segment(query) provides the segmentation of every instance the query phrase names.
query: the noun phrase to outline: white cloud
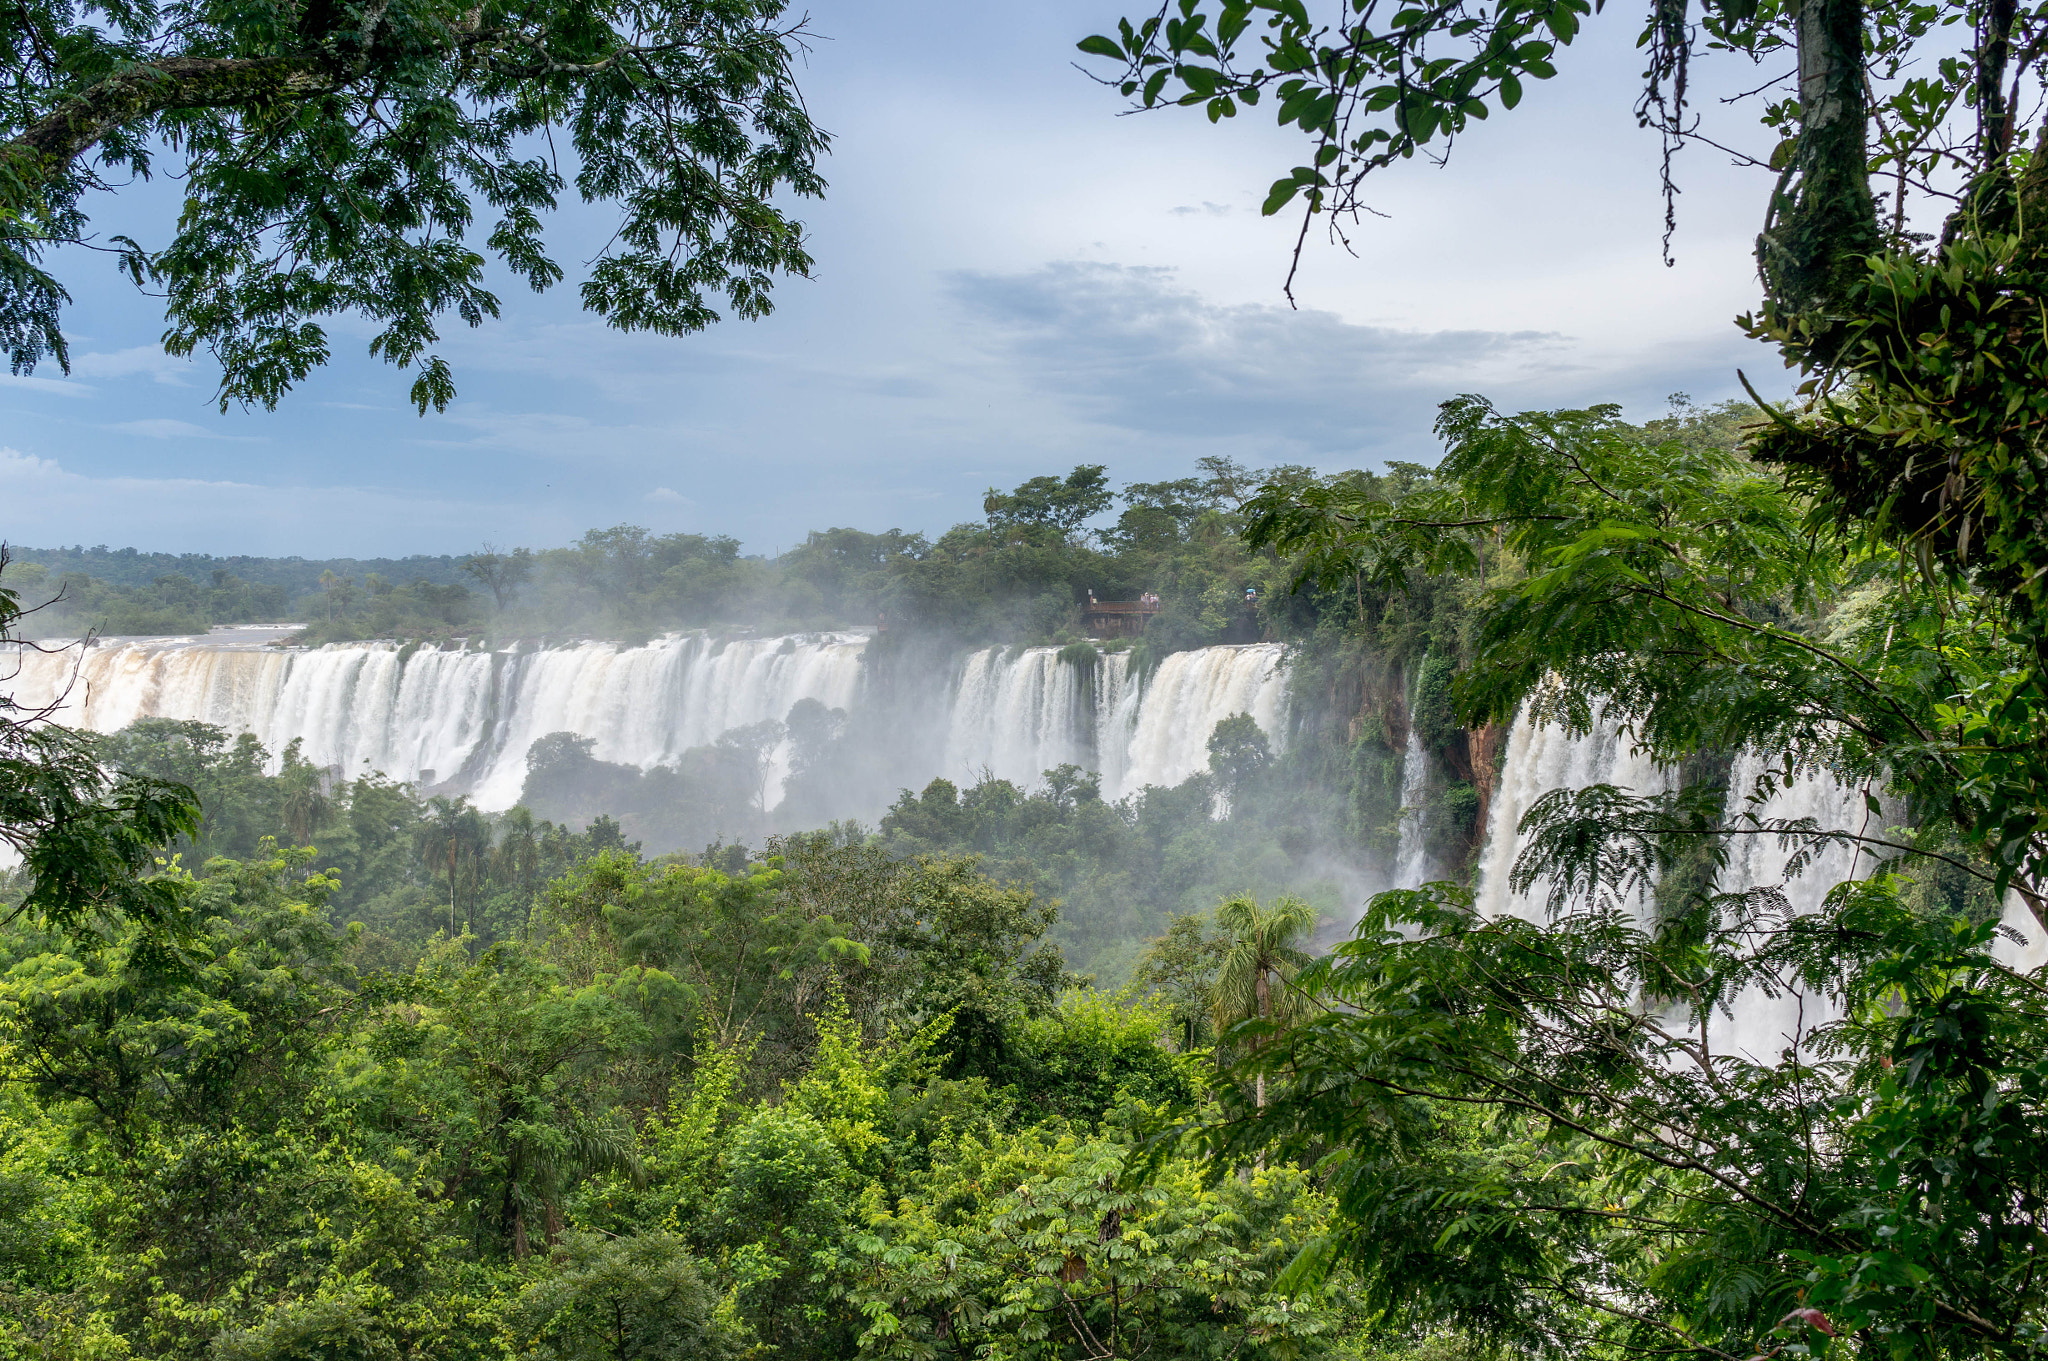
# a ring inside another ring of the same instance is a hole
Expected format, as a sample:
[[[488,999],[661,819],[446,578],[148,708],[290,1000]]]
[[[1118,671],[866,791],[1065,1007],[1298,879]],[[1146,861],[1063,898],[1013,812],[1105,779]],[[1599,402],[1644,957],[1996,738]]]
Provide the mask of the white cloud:
[[[1191,441],[1223,437],[1251,441],[1266,454],[1321,463],[1392,457],[1434,462],[1435,442],[1429,433],[1438,403],[1461,393],[1482,392],[1508,406],[1569,406],[1609,400],[1659,410],[1665,394],[1684,388],[1740,339],[1679,342],[1618,355],[1556,331],[1444,329],[1358,324],[1330,310],[1219,302],[1186,286],[1171,268],[1065,261],[1022,273],[963,272],[954,276],[954,296],[982,332],[983,343],[1034,388],[1086,419],[1143,437]]]
[[[254,441],[263,437],[254,436],[228,435],[187,421],[165,418],[149,418],[111,424],[107,428],[120,433],[155,439],[222,439],[242,441]]]
[[[8,373],[0,373],[0,392],[11,388],[29,392],[37,392],[69,397],[84,397],[92,394],[94,390],[90,385],[61,378],[51,378],[39,375],[19,375]]]
[[[73,374],[86,379],[114,379],[146,375],[161,385],[186,386],[193,370],[192,360],[167,354],[160,346],[139,345],[110,352],[87,353],[75,356],[72,364]]]
[[[56,475],[62,473],[55,461],[38,458],[7,446],[0,446],[0,485],[13,480],[44,475]]]
[[[489,525],[489,533],[541,542],[561,541],[566,525],[553,523],[551,507],[486,505],[421,494],[415,490],[368,486],[300,487],[211,479],[87,475],[65,469],[59,462],[0,445],[0,505],[6,506],[5,538],[34,546],[78,541],[132,544],[167,551],[244,551],[317,555],[416,551],[416,544],[444,542],[449,524]]]
[[[692,500],[671,488],[663,486],[655,488],[646,494],[644,500],[682,506],[694,505]]]

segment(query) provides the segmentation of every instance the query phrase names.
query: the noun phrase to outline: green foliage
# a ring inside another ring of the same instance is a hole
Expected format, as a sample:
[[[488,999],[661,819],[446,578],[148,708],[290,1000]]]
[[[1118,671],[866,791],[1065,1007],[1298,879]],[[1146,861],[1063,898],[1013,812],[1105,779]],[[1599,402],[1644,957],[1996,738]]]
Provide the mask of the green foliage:
[[[556,1361],[720,1361],[745,1355],[743,1341],[718,1314],[716,1294],[683,1242],[664,1232],[649,1231],[621,1238],[571,1232],[562,1240],[560,1268],[537,1278],[522,1291],[511,1311],[510,1331],[520,1352]]]
[[[2036,987],[1990,960],[1993,927],[1904,910],[1894,878],[1840,885],[1821,914],[1785,919],[1767,889],[1705,898],[1682,931],[1645,932],[1621,912],[1583,899],[1544,928],[1512,918],[1484,921],[1452,886],[1381,895],[1355,938],[1302,976],[1304,991],[1325,1006],[1297,1027],[1283,1059],[1254,1053],[1252,1066],[1285,1080],[1263,1120],[1214,1128],[1218,1151],[1348,1149],[1333,1184],[1344,1222],[1328,1259],[1353,1262],[1371,1306],[1418,1328],[1456,1325],[1518,1347],[1572,1355],[1596,1348],[1768,1349],[1773,1332],[1826,1349],[1827,1336],[1807,1330],[1800,1307],[1842,1338],[1860,1331],[1953,1355],[2002,1354],[2040,1305],[2017,1277],[2038,1212],[2031,1189],[2039,1175],[2035,1049],[2019,1037],[2042,1024]],[[1746,989],[1796,982],[1842,1017],[1778,1056],[1760,1056],[1730,1043],[1710,1014]],[[1669,1001],[1646,1013],[1633,1000],[1647,993]],[[1602,1307],[1619,1296],[1635,1302],[1625,1314]]]
[[[1206,476],[1111,490],[1103,468],[1087,464],[1065,477],[1032,477],[1011,492],[990,492],[988,519],[956,526],[934,540],[900,531],[823,530],[773,559],[742,556],[738,540],[726,535],[656,534],[634,524],[591,530],[567,547],[484,549],[468,557],[383,560],[218,559],[81,548],[33,551],[24,569],[25,590],[63,597],[34,620],[39,635],[201,633],[214,624],[298,622],[305,644],[383,637],[473,644],[477,638],[602,637],[637,642],[678,629],[799,630],[882,625],[871,649],[882,666],[900,651],[919,655],[918,639],[943,644],[1057,642],[1080,664],[1091,644],[1079,637],[1079,609],[1089,596],[1126,601],[1151,591],[1163,601],[1144,638],[1140,672],[1170,651],[1213,643],[1299,636],[1349,597],[1290,598],[1281,566],[1243,544],[1238,500],[1261,480],[1314,482],[1306,468],[1253,469],[1214,457],[1200,461]],[[1119,497],[1126,507],[1113,526],[1091,528]]]
[[[1271,745],[1267,735],[1249,713],[1240,713],[1217,722],[1207,742],[1209,769],[1226,797],[1235,797],[1237,791],[1248,787],[1266,771],[1272,760]]]
[[[961,1141],[918,1193],[889,1208],[874,1205],[835,1263],[846,1277],[840,1289],[862,1318],[858,1356],[919,1358],[964,1352],[1030,1358],[1103,1358],[1153,1353],[1185,1357],[1323,1355],[1347,1319],[1341,1284],[1282,1295],[1273,1284],[1289,1254],[1280,1244],[1319,1224],[1325,1208],[1305,1177],[1291,1169],[1240,1182],[1205,1180],[1193,1163],[1176,1159],[1160,1175],[1133,1177],[1139,1161],[1129,1135],[1113,1128],[1093,1138],[1024,1136]],[[989,1188],[963,1201],[956,1199],[964,1185]]]
[[[1167,931],[1149,943],[1134,974],[1133,985],[1165,1008],[1180,1033],[1181,1046],[1186,1052],[1200,1048],[1212,1035],[1214,985],[1227,945],[1223,938],[1209,934],[1206,918],[1193,914],[1182,914],[1171,918]]]
[[[1432,652],[1424,657],[1416,678],[1409,708],[1409,721],[1425,750],[1437,750],[1462,734],[1452,697],[1452,682],[1456,668],[1451,659]]]
[[[129,586],[77,572],[52,573],[42,561],[27,561],[16,568],[21,590],[44,606],[30,622],[34,636],[47,637],[63,633],[81,634],[89,630],[116,635],[189,634],[204,632],[213,625],[283,620],[288,615],[289,595],[282,586],[253,584],[227,569],[214,569],[206,585],[180,572],[167,572]]]
[[[167,840],[167,849],[183,852],[189,865],[204,866],[214,855],[233,860],[266,859],[265,837],[313,850],[314,861],[326,872],[325,909],[335,922],[360,921],[366,928],[350,947],[358,963],[409,965],[433,934],[469,934],[485,944],[521,935],[543,884],[594,853],[625,845],[618,823],[599,816],[582,834],[534,817],[522,807],[488,818],[462,799],[426,798],[377,774],[339,782],[301,758],[296,742],[284,750],[277,775],[263,773],[269,756],[253,738],[197,722],[145,718],[114,734],[75,737],[104,771],[197,792],[194,823]],[[175,895],[178,883],[163,878],[158,889]]]
[[[1032,478],[1007,495],[991,488],[983,501],[992,528],[1029,532],[1033,528],[1063,537],[1077,534],[1085,522],[1107,509],[1113,500],[1104,466],[1082,464],[1063,480],[1048,476]]]
[[[1195,775],[1175,788],[1149,787],[1113,805],[1102,800],[1095,779],[1070,766],[1047,771],[1043,785],[1029,791],[990,777],[963,791],[945,779],[934,780],[918,794],[904,793],[881,821],[881,845],[900,856],[934,853],[979,855],[991,875],[1030,886],[1042,898],[1063,903],[1060,925],[1052,928],[1071,960],[1107,984],[1128,979],[1145,942],[1165,931],[1176,914],[1204,914],[1235,893],[1305,892],[1327,911],[1335,911],[1341,891],[1314,854],[1342,837],[1342,792],[1314,778],[1314,749],[1273,758],[1266,738],[1247,714],[1220,721],[1211,741],[1211,760],[1221,769]],[[1217,817],[1219,789],[1228,794],[1226,815]]]
[[[570,154],[577,194],[619,207],[618,229],[580,287],[584,305],[618,328],[682,335],[718,320],[717,304],[749,319],[767,313],[773,276],[808,272],[802,229],[776,205],[780,195],[822,192],[815,164],[828,142],[806,115],[791,69],[800,30],[775,4],[742,0],[650,9],[559,6],[500,12],[307,4],[292,10],[115,6],[94,22],[58,4],[23,10],[4,49],[8,77],[0,124],[0,338],[17,373],[48,357],[68,362],[59,313],[67,294],[40,263],[51,248],[90,237],[86,198],[164,168],[184,187],[175,231],[161,247],[115,237],[124,271],[166,298],[166,348],[179,355],[205,347],[222,365],[219,401],[271,405],[330,356],[326,319],[353,314],[371,325],[371,354],[413,369],[412,402],[443,409],[455,391],[448,364],[434,351],[445,315],[475,326],[500,311],[480,246],[536,291],[563,277],[544,245],[541,223],[569,182],[534,146],[558,139]]]
[[[1318,1156],[1338,1148],[1341,1232],[1303,1268],[1343,1260],[1403,1330],[1459,1329],[1497,1344],[1564,1354],[1662,1348],[1747,1354],[1786,1344],[1832,1353],[1857,1335],[1896,1355],[2016,1354],[2040,1304],[2010,1255],[2036,1231],[2034,1154],[2017,1151],[2032,1111],[2038,987],[1990,958],[1999,895],[2009,881],[2037,899],[2033,825],[1990,810],[2035,807],[2031,738],[1987,745],[1963,698],[2030,667],[1994,577],[1901,575],[1858,527],[1822,516],[1689,415],[1637,432],[1605,410],[1503,416],[1469,397],[1444,407],[1448,455],[1431,480],[1390,496],[1378,488],[1271,488],[1254,502],[1254,535],[1388,581],[1420,572],[1486,575],[1470,611],[1470,654],[1447,693],[1465,720],[1501,722],[1521,708],[1584,732],[1598,720],[1694,778],[1653,797],[1604,786],[1550,792],[1525,816],[1510,888],[1548,887],[1549,926],[1480,918],[1453,884],[1377,897],[1355,939],[1300,976],[1306,1014],[1282,1050],[1248,1049],[1242,1075],[1272,1084],[1272,1105],[1211,1126],[1211,1146],[1225,1155]],[[1778,836],[1797,871],[1829,844],[1871,852],[1872,878],[1835,885],[1822,913],[1792,917],[1777,885],[1720,885],[1728,837]],[[1815,765],[1901,801],[1911,825],[1838,832],[1755,812],[1771,793]],[[1796,986],[1821,1013],[1783,1054],[1732,1042],[1724,1012]],[[1719,782],[1743,747],[1784,754],[1733,806]],[[1976,892],[1928,891],[1900,877],[1968,881]]]
[[[1298,1173],[1206,1189],[1196,1164],[1172,1159],[1168,1182],[1136,1187],[1136,1129],[1147,1106],[1203,1100],[1205,1060],[1161,1045],[1164,1014],[1074,987],[1041,937],[1052,911],[957,860],[896,860],[865,844],[822,835],[783,842],[763,861],[719,847],[702,863],[645,863],[619,847],[596,851],[543,891],[529,931],[485,949],[445,936],[404,968],[359,972],[360,934],[327,923],[336,883],[304,849],[181,871],[200,929],[167,950],[138,922],[108,940],[75,941],[20,919],[0,937],[0,1271],[0,1343],[13,1352],[275,1361],[304,1356],[494,1355],[700,1357],[863,1355],[886,1271],[869,1249],[891,1220],[932,1215],[987,1253],[973,1327],[1037,1355],[1079,1355],[1043,1327],[1046,1234],[1103,1244],[1093,1277],[1057,1284],[1117,1338],[1167,1338],[1186,1355],[1299,1354],[1297,1339],[1328,1338],[1345,1318],[1339,1292],[1283,1301],[1271,1279],[1319,1222],[1325,1204]],[[224,744],[176,729],[130,743],[130,754],[203,762]],[[218,806],[213,835],[254,816]],[[950,1250],[916,1239],[927,1268]]]

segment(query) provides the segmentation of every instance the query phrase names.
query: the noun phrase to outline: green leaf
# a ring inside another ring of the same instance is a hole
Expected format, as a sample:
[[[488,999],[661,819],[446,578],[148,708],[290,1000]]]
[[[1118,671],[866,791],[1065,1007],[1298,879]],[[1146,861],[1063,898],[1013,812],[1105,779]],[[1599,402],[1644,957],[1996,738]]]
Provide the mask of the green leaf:
[[[1302,172],[1297,170],[1295,174],[1275,181],[1261,207],[1262,216],[1273,216],[1294,199],[1307,182],[1300,178]]]

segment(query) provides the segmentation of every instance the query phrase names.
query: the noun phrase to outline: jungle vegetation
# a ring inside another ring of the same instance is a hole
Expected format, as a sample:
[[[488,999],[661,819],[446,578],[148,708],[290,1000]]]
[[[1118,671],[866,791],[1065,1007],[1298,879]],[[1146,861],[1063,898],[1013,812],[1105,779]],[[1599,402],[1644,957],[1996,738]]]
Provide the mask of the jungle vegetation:
[[[310,643],[372,638],[604,638],[638,641],[678,629],[789,631],[882,626],[895,634],[965,643],[1070,642],[1082,637],[1078,610],[1091,590],[1107,601],[1157,591],[1167,606],[1153,628],[1153,643],[1168,650],[1218,641],[1252,639],[1286,624],[1245,608],[1244,587],[1270,587],[1280,581],[1267,556],[1247,552],[1239,533],[1238,503],[1261,483],[1314,478],[1306,468],[1258,469],[1210,457],[1190,477],[1114,488],[1104,467],[1090,464],[986,494],[984,520],[960,524],[938,536],[845,528],[816,531],[774,558],[744,555],[737,539],[714,534],[657,534],[633,524],[591,531],[558,548],[484,548],[466,557],[319,563],[293,559],[210,559],[106,550],[16,548],[15,579],[27,599],[62,597],[26,622],[37,636],[199,633],[216,624],[296,622]]]
[[[1513,884],[1539,894],[1533,913],[1487,918],[1456,881],[1377,896],[1350,941],[1295,976],[1299,1013],[1244,1023],[1246,1069],[1267,1075],[1268,1103],[1225,1089],[1226,1119],[1190,1115],[1184,1134],[1215,1157],[1311,1160],[1328,1173],[1342,1227],[1295,1261],[1284,1283],[1304,1287],[1348,1269],[1387,1319],[1537,1355],[1962,1357],[2035,1355],[2048,1306],[2034,1267],[2047,1230],[2040,935],[2048,930],[2048,663],[2043,331],[2048,126],[2032,134],[2048,13],[2012,3],[1653,2],[1642,15],[1642,123],[1663,135],[1666,195],[1676,193],[1673,154],[1708,133],[1687,95],[1695,61],[1752,62],[1768,191],[1756,244],[1763,305],[1739,323],[1802,378],[1789,410],[1759,404],[1738,456],[1621,429],[1614,408],[1508,414],[1468,395],[1441,408],[1446,460],[1413,496],[1272,487],[1254,499],[1250,540],[1297,554],[1323,580],[1455,571],[1483,578],[1471,658],[1451,689],[1454,713],[1482,725],[1525,706],[1579,731],[1609,723],[1681,776],[1662,794],[1604,786],[1552,791],[1523,818]],[[1599,12],[1580,0],[1403,6],[1178,0],[1080,44],[1138,108],[1202,107],[1214,123],[1267,100],[1309,148],[1265,200],[1344,236],[1378,173],[1445,150],[1517,104]],[[1812,913],[1793,913],[1783,884],[1723,883],[1731,841],[1760,835],[1793,849],[1794,874],[1825,844],[1855,848],[1858,868]],[[1772,791],[1820,774],[1863,787],[1870,817],[1856,830],[1766,816]],[[1781,1036],[1735,1042],[1729,1014],[1791,995],[1805,1000]],[[1772,757],[1752,788],[1724,789],[1730,755],[1746,748]]]
[[[1475,736],[1527,705],[1577,730],[1608,722],[1685,775],[1668,790],[1555,790],[1524,819],[1514,882],[1540,894],[1530,916],[1484,917],[1457,879],[1375,897],[1347,942],[1308,960],[1294,903],[1233,901],[1165,930],[1140,964],[1153,1003],[1086,992],[1043,945],[1050,905],[943,853],[900,858],[843,832],[651,863],[618,846],[581,848],[495,944],[451,931],[390,968],[350,958],[367,934],[337,924],[318,854],[275,843],[192,867],[164,853],[205,832],[193,790],[97,759],[92,739],[0,712],[0,828],[25,855],[5,938],[7,1347],[41,1356],[504,1354],[1080,1357],[1346,1355],[2009,1357],[2038,1356],[2048,1309],[2037,1266],[2048,1232],[2048,1004],[2019,951],[2048,930],[2048,552],[2043,549],[2043,165],[2023,136],[2048,16],[2010,3],[1655,2],[1646,20],[1644,121],[1683,144],[1687,65],[1698,55],[1766,62],[1772,189],[1757,249],[1767,297],[1748,325],[1810,380],[1794,410],[1759,410],[1740,449],[1624,425],[1613,408],[1507,414],[1472,396],[1445,404],[1443,465],[1404,484],[1275,480],[1241,509],[1247,546],[1367,628],[1374,599],[1456,589],[1463,625],[1431,723]],[[1199,106],[1215,121],[1267,99],[1311,147],[1267,201],[1337,215],[1381,172],[1510,110],[1594,14],[1587,0],[1314,7],[1296,0],[1178,0],[1083,45],[1140,106]],[[284,93],[346,100],[397,49],[407,78],[445,76],[449,47],[502,26],[392,11],[411,46],[339,37],[262,58]],[[1852,846],[1864,868],[1800,916],[1780,885],[1719,882],[1733,838]],[[58,100],[49,137],[143,90],[175,95],[217,68],[175,65],[135,82],[88,60],[7,96]],[[1872,821],[1853,831],[1766,818],[1772,788],[1823,772],[1869,785]],[[1779,1047],[1724,1043],[1727,1011],[1796,990],[1812,1007]],[[8,178],[7,223],[71,205],[49,160]],[[22,347],[55,349],[45,276],[17,267],[30,292]],[[544,77],[570,105],[616,68],[601,54]],[[1723,789],[1728,756],[1750,746],[1777,757],[1752,790]],[[224,333],[231,389],[264,398],[274,388]],[[1947,193],[1940,232],[1916,232],[1907,201]],[[528,67],[492,52],[463,78],[516,80]],[[195,113],[200,145],[234,125],[219,99]]]

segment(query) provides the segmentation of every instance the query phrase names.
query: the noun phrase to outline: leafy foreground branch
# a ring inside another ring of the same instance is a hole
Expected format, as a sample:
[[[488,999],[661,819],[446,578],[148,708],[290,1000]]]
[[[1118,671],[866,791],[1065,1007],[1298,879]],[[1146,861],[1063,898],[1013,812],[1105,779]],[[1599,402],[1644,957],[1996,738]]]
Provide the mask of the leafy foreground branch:
[[[2038,1354],[2048,1302],[2035,1267],[2045,1239],[2048,987],[2004,962],[2043,927],[2041,681],[2029,577],[1959,550],[1915,551],[1924,527],[1857,514],[1675,424],[1635,431],[1608,409],[1506,415],[1470,397],[1444,405],[1445,461],[1401,494],[1363,485],[1265,489],[1252,505],[1251,537],[1298,554],[1306,581],[1365,576],[1391,584],[1449,571],[1479,580],[1468,654],[1452,693],[1468,723],[1540,720],[1613,735],[1662,769],[1663,790],[1555,789],[1530,804],[1490,913],[1450,882],[1375,897],[1352,939],[1299,975],[1296,1021],[1248,1027],[1230,1117],[1190,1131],[1218,1159],[1313,1164],[1336,1197],[1341,1227],[1298,1258],[1281,1285],[1298,1288],[1338,1265],[1357,1274],[1368,1307],[1415,1331],[1450,1328],[1538,1354],[2013,1356]],[[1774,813],[1780,794],[1815,781],[1860,792],[1861,829]],[[1760,836],[1786,851],[1780,881],[1743,883],[1731,845]],[[1790,437],[1765,413],[1763,448]]]
[[[1285,1284],[1306,1284],[1340,1261],[1358,1274],[1368,1303],[1416,1327],[1455,1326],[1550,1355],[1674,1353],[1741,1358],[1787,1346],[1895,1356],[2032,1355],[2048,1305],[2034,1277],[2044,1229],[2048,992],[1994,959],[1995,926],[1918,913],[1901,903],[1897,878],[1840,884],[1822,913],[1793,917],[1773,892],[1717,896],[1692,915],[1648,930],[1620,910],[1575,910],[1542,927],[1516,918],[1482,920],[1452,885],[1382,895],[1352,939],[1304,974],[1299,985],[1321,1012],[1248,1061],[1269,1076],[1270,1105],[1206,1132],[1214,1154],[1243,1161],[1255,1150],[1321,1166],[1344,1225],[1301,1257]]]
[[[375,326],[369,352],[415,371],[411,399],[423,411],[453,398],[453,374],[434,350],[446,314],[474,327],[501,310],[485,283],[486,249],[537,291],[563,278],[542,237],[542,222],[571,180],[584,201],[617,204],[620,224],[580,288],[584,305],[618,328],[681,335],[719,320],[719,306],[749,319],[767,313],[773,276],[808,272],[802,231],[776,197],[822,193],[816,162],[828,145],[802,105],[791,67],[802,33],[774,0],[508,6],[452,0],[309,0],[286,5],[24,5],[0,19],[0,342],[17,374],[50,357],[69,367],[61,311],[69,296],[45,258],[67,244],[115,251],[134,281],[163,291],[172,354],[208,349],[222,365],[219,401],[271,405],[330,356],[324,318],[355,313]],[[166,244],[93,239],[87,203],[170,160],[183,182],[184,207]]]

